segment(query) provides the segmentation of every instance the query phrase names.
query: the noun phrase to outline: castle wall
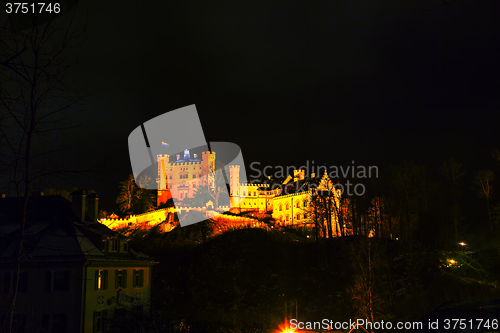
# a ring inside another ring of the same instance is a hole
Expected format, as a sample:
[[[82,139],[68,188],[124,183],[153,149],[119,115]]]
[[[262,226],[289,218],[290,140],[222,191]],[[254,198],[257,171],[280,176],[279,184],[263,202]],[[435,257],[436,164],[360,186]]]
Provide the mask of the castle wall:
[[[308,211],[308,207],[311,193],[309,192],[299,192],[274,198],[273,207],[273,218],[279,223],[283,225],[288,225],[300,223],[304,223],[307,219],[306,215]]]

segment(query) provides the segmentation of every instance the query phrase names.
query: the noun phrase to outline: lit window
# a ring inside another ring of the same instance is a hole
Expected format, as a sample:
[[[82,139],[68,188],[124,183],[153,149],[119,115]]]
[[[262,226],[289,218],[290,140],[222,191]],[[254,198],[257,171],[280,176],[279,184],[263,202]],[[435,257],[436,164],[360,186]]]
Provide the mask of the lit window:
[[[96,281],[95,285],[95,289],[98,290],[103,290],[107,289],[107,270],[96,270],[95,273],[95,281]]]
[[[282,204],[279,204],[279,211],[282,211]]]
[[[290,221],[289,220],[289,215],[286,215],[286,222]]]
[[[299,208],[300,206],[300,201],[297,201],[296,203],[296,207]]]
[[[194,174],[193,173],[192,178],[196,178],[196,174]]]
[[[286,208],[284,209],[288,210],[289,208],[289,203],[286,203]]]

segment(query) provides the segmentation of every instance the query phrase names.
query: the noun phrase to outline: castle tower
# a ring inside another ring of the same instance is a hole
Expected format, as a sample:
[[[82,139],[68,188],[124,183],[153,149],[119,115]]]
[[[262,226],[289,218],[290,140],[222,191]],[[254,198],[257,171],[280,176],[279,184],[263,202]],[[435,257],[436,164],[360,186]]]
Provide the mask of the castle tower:
[[[215,162],[216,156],[215,152],[205,151],[206,152],[202,152],[202,166],[203,174],[205,175],[213,171],[215,167]]]
[[[158,175],[157,182],[158,186],[157,201],[158,206],[166,201],[171,198],[171,194],[167,179],[167,168],[169,165],[169,154],[157,154],[158,170]]]
[[[230,183],[230,187],[233,193],[232,194],[233,196],[237,196],[241,194],[237,193],[239,192],[239,185],[240,179],[239,181],[240,171],[240,166],[238,165],[229,165],[229,169],[230,177],[229,181]]]
[[[159,154],[158,156],[157,154],[158,170],[158,176],[157,180],[158,186],[158,190],[162,190],[167,188],[166,177],[166,170],[168,166],[169,162],[169,155],[167,154]]]

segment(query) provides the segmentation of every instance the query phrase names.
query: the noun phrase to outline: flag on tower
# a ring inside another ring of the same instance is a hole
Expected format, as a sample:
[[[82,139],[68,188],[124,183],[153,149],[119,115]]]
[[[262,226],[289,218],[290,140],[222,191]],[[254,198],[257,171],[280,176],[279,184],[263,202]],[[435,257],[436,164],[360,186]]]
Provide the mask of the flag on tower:
[[[162,141],[162,145],[168,147],[169,145],[169,144]]]

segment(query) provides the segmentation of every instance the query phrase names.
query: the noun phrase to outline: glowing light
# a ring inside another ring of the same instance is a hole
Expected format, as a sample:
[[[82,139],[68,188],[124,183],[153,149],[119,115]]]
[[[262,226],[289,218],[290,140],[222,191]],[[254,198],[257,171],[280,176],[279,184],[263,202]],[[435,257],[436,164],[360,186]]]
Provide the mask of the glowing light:
[[[289,326],[285,324],[281,324],[276,332],[277,333],[296,333],[296,331],[295,330],[288,327],[286,326]]]
[[[460,242],[459,245],[464,246],[468,245],[467,244],[463,242]]]
[[[456,264],[457,262],[456,260],[452,259],[447,259],[448,263],[448,267],[449,267]]]
[[[98,279],[97,283],[98,283],[97,289],[101,289],[102,287],[102,283],[103,271],[101,270],[99,270]]]

